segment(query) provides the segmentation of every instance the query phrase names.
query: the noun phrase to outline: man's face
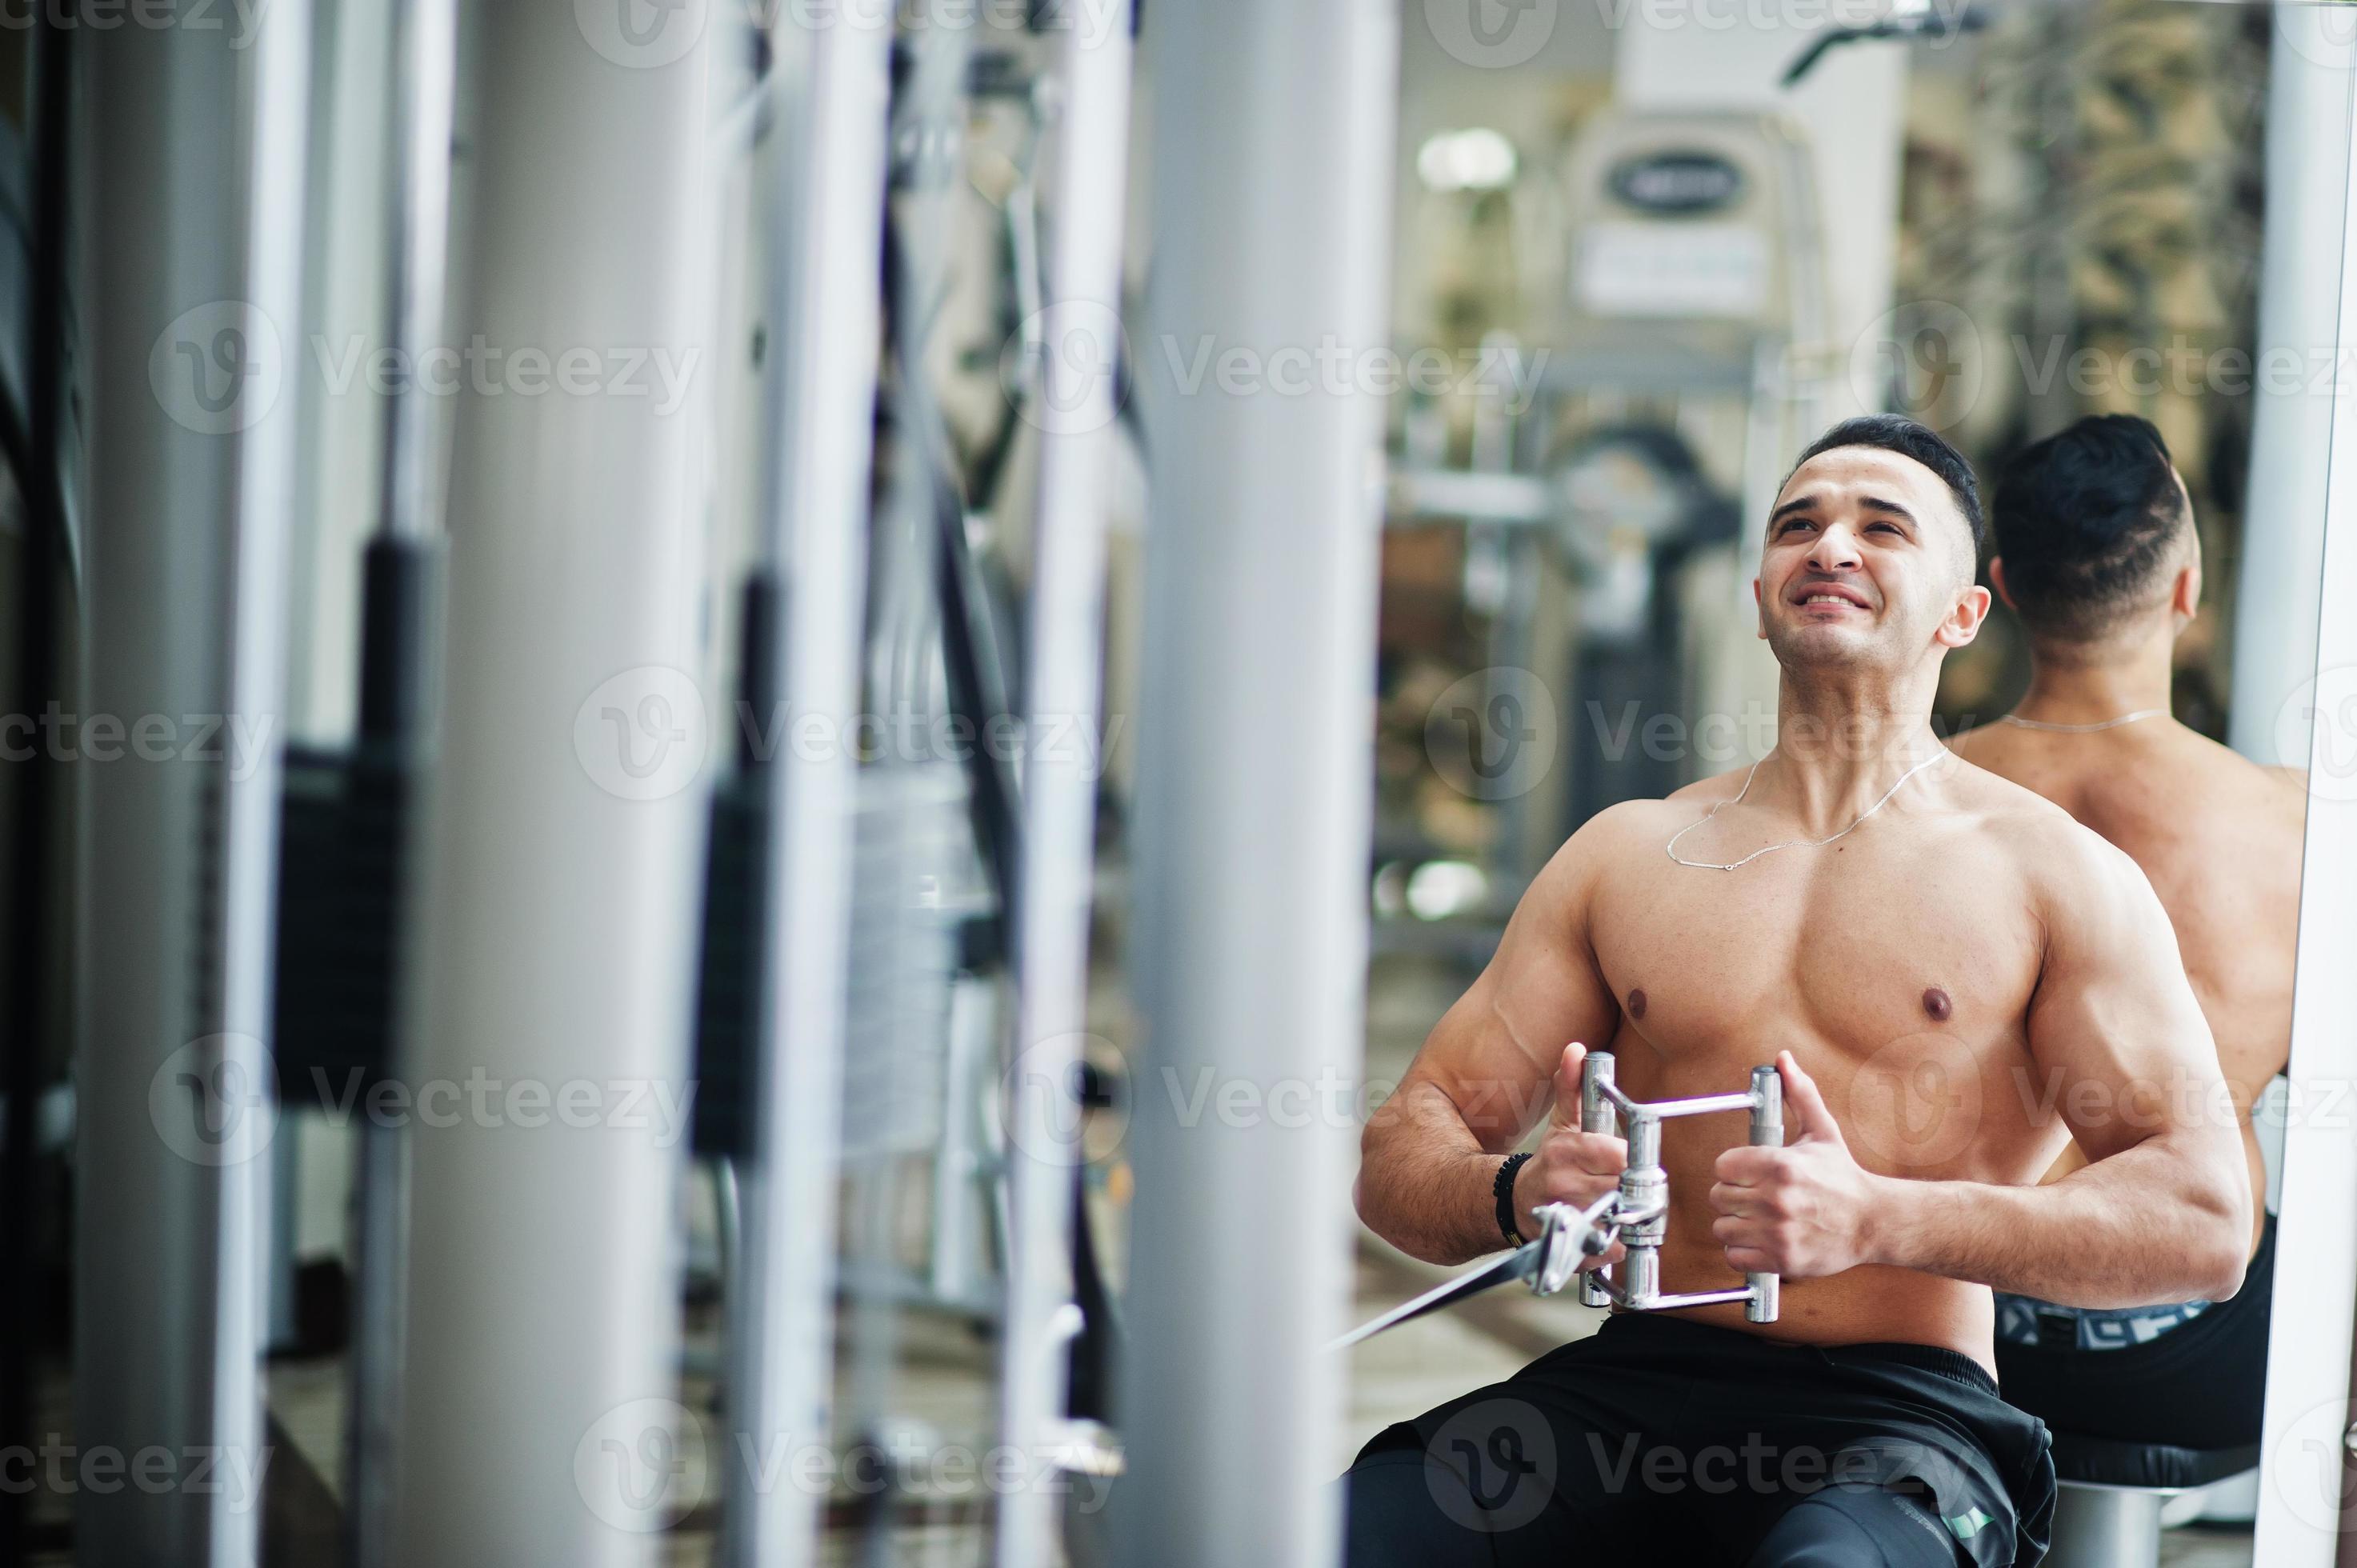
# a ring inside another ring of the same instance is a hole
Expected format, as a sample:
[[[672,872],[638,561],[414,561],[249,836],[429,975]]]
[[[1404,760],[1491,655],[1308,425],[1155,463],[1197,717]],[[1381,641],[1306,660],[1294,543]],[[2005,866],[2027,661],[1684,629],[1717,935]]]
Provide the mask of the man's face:
[[[1986,610],[1987,592],[1974,585],[1971,531],[1944,483],[1928,468],[1901,455],[1872,447],[1840,447],[1820,454],[1796,470],[1779,495],[1768,523],[1757,587],[1762,635],[1787,668],[1874,667],[1905,670],[1933,651],[1971,642]]]

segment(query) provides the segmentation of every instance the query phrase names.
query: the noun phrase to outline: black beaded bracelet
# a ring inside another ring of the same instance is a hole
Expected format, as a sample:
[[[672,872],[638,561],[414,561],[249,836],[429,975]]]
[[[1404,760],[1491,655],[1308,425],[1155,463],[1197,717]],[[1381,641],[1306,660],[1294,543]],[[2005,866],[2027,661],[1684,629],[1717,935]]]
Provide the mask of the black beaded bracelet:
[[[1519,1248],[1525,1243],[1519,1231],[1514,1199],[1514,1182],[1521,1166],[1533,1157],[1532,1152],[1524,1151],[1506,1156],[1493,1182],[1497,1223],[1509,1245]]]

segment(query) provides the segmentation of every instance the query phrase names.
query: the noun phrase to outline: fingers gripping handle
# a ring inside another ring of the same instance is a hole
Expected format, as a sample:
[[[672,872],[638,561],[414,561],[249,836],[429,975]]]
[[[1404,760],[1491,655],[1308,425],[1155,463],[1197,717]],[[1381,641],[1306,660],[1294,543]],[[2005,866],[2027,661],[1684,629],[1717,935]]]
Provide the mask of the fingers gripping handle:
[[[1779,1147],[1783,1144],[1782,1095],[1781,1075],[1774,1065],[1754,1068],[1751,1076],[1751,1090],[1754,1101],[1750,1118],[1749,1143],[1752,1146]],[[1751,1294],[1746,1305],[1746,1321],[1760,1324],[1776,1322],[1780,1306],[1780,1276],[1773,1273],[1751,1273],[1745,1277]]]

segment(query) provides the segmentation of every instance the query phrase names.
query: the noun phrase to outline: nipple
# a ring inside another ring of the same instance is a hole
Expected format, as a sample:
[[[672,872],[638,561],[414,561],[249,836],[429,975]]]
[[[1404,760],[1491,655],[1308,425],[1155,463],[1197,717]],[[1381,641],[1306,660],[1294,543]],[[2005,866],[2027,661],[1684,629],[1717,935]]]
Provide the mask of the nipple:
[[[1645,1016],[1647,1006],[1647,995],[1641,988],[1631,989],[1628,996],[1626,1009],[1631,1018],[1641,1020]]]
[[[1926,1014],[1935,1021],[1946,1021],[1952,1014],[1953,1004],[1948,993],[1941,988],[1935,986],[1925,989],[1921,996],[1921,1004]]]

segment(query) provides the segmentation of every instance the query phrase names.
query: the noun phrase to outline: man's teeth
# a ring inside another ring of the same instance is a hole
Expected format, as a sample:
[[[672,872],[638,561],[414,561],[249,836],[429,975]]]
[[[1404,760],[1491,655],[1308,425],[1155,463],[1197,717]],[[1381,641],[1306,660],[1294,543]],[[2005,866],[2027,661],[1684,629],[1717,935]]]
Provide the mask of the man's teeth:
[[[1855,601],[1836,596],[1827,595],[1811,595],[1804,599],[1803,604],[1829,603],[1856,607]]]

